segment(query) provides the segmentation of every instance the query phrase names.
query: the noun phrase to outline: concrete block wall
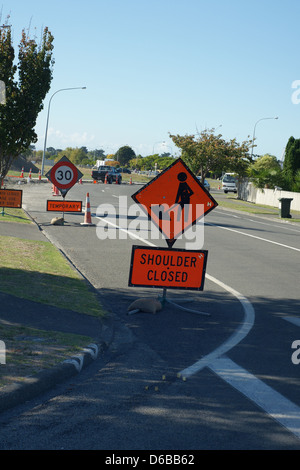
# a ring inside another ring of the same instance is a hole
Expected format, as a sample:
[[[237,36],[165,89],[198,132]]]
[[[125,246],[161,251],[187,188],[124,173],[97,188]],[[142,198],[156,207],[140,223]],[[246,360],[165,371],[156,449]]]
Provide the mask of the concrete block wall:
[[[241,182],[238,185],[238,197],[243,200],[254,203],[266,205],[274,207],[279,208],[279,198],[292,198],[291,205],[291,210],[300,211],[300,193],[294,192],[285,191],[278,189],[271,189],[263,188],[265,189],[256,188],[252,183],[248,181]]]

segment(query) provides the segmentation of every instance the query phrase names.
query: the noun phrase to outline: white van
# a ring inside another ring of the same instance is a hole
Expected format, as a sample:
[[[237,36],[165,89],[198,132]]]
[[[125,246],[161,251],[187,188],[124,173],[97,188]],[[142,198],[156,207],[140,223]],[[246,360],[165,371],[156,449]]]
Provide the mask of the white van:
[[[236,179],[234,173],[225,173],[222,179],[222,190],[224,190],[224,193],[232,192],[237,193]]]

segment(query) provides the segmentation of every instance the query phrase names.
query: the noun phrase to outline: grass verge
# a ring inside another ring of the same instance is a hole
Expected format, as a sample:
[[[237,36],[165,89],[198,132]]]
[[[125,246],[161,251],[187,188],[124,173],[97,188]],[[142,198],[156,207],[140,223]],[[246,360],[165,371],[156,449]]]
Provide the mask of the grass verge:
[[[22,209],[8,208],[0,208],[0,222],[13,222],[29,224],[33,222],[30,219]]]
[[[50,242],[26,240],[14,237],[0,236],[0,291],[18,297],[75,311],[80,313],[101,317],[105,314],[95,294],[85,281],[56,248]],[[51,367],[77,352],[92,341],[92,338],[74,334],[68,334],[55,331],[47,331],[21,326],[15,326],[0,320],[0,340],[5,343],[5,364],[0,363],[0,388],[13,383],[20,383],[26,381],[40,371]]]
[[[87,284],[71,266],[59,251],[50,242],[26,240],[14,237],[0,236],[0,291],[8,293],[15,296],[63,308],[70,309],[77,312],[91,315],[100,316],[105,315],[95,293],[91,290]]]
[[[84,347],[91,342],[91,338],[83,336],[52,331],[46,331],[25,327],[16,327],[0,324],[0,338],[5,344],[5,364],[0,364],[0,389],[5,386],[15,383],[24,383],[40,371],[51,368],[71,356],[77,353]]]

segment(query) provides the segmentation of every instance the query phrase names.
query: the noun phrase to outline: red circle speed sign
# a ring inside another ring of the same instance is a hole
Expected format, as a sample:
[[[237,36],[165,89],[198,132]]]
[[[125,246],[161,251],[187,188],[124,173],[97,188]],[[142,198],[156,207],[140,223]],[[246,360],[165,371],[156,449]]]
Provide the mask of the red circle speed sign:
[[[51,169],[51,180],[54,185],[59,189],[70,189],[74,185],[75,185],[78,180],[78,171],[76,167],[72,162],[66,161],[60,161]]]

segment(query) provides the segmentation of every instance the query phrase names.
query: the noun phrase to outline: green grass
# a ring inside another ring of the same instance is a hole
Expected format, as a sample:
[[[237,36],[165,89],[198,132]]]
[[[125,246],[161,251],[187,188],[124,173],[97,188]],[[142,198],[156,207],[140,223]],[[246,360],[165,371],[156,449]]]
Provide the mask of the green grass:
[[[0,325],[0,338],[5,344],[5,364],[0,364],[0,388],[13,383],[24,383],[40,371],[53,367],[67,358],[77,353],[90,343],[92,339],[86,336],[72,334],[68,334],[54,331],[45,331],[27,327],[4,325]]]
[[[96,295],[87,284],[71,266],[59,251],[49,242],[25,240],[13,237],[0,236],[0,291],[5,292],[23,298],[64,308],[70,309],[77,312],[103,317],[104,312],[98,301]]]
[[[33,222],[30,219],[23,210],[24,209],[8,208],[1,208],[0,206],[0,223],[3,222],[15,222],[29,224]]]

